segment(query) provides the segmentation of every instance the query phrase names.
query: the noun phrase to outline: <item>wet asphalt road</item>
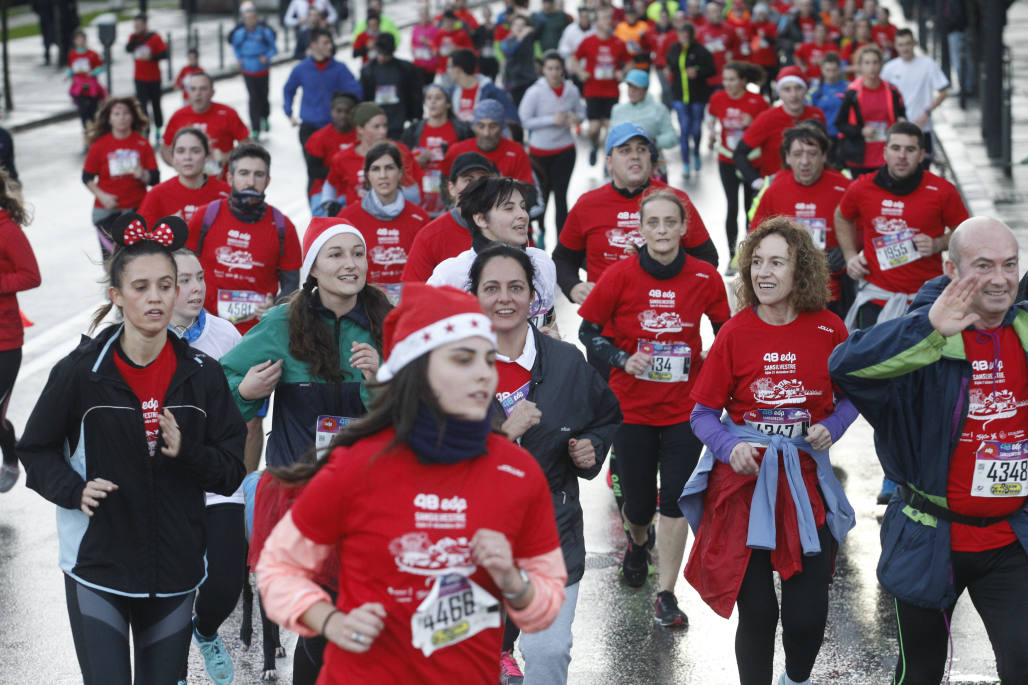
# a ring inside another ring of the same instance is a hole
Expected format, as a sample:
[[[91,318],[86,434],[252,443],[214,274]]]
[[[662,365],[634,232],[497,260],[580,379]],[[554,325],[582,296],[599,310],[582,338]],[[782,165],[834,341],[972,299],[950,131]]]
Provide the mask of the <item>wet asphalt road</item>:
[[[688,630],[670,631],[652,621],[653,581],[636,591],[621,584],[617,572],[626,540],[603,477],[583,486],[588,557],[575,624],[570,683],[669,684],[737,684],[734,644],[735,619],[718,618],[679,577],[677,595],[692,624]],[[90,198],[79,179],[81,141],[75,121],[15,136],[27,199],[36,207],[36,221],[28,231],[43,271],[44,286],[19,297],[23,308],[38,324],[28,332],[23,365],[8,417],[21,428],[54,362],[72,346],[101,295],[96,244],[88,217]],[[63,584],[58,568],[54,507],[25,487],[23,478],[13,491],[0,497],[0,672],[0,684],[47,683],[54,685],[81,682],[66,617]],[[873,454],[871,430],[860,420],[831,452],[857,514],[857,525],[839,551],[825,642],[812,677],[814,683],[857,685],[889,683],[897,652],[891,599],[880,590],[875,577],[881,508],[873,504],[882,477]],[[286,212],[302,230],[309,218],[302,196],[303,168],[294,132],[280,111],[281,87],[287,72],[281,67],[272,71],[273,130],[267,144],[274,158],[269,200]],[[950,683],[997,683],[991,649],[980,621],[965,596],[958,605],[953,622],[954,649]],[[680,178],[677,150],[668,151],[674,184],[690,192],[725,260],[727,252],[722,231],[724,201],[713,157],[706,155],[704,169],[687,182]],[[238,683],[258,682],[260,675],[260,627],[256,626],[254,645],[247,651],[238,640],[239,609],[220,631],[234,658]],[[587,167],[587,149],[581,145],[571,199],[603,182],[599,167]],[[216,99],[245,112],[245,91],[240,81],[216,83]],[[561,298],[558,321],[566,339],[574,339],[579,322],[572,306]],[[200,656],[194,646],[190,658],[190,683],[206,683]],[[291,663],[289,657],[277,660],[279,681],[290,682]],[[178,95],[165,98],[167,112],[179,105]],[[784,666],[780,647],[776,655],[776,675]],[[288,653],[296,637],[283,634]],[[551,219],[548,247],[554,243]]]

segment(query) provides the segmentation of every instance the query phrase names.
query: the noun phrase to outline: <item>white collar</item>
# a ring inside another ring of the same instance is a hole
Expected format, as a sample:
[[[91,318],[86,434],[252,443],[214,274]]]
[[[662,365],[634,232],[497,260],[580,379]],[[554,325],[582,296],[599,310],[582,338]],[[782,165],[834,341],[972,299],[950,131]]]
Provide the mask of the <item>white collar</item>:
[[[514,360],[497,353],[496,358],[500,361],[510,363],[512,362],[531,372],[536,359],[537,353],[534,337],[534,328],[529,324],[525,344],[523,350],[520,356]]]

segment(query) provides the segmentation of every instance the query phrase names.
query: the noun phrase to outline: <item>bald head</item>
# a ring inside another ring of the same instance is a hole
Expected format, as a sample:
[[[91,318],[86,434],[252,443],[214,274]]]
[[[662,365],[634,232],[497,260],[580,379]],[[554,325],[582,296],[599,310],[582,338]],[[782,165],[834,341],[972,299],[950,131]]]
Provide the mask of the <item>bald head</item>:
[[[974,325],[981,329],[990,329],[1001,325],[1008,311],[1015,301],[1019,283],[1018,244],[1010,228],[998,220],[988,217],[975,217],[962,222],[952,234],[949,244],[949,255],[944,265],[944,273],[952,279],[974,279],[976,283],[975,295],[967,311],[978,314],[980,320]]]
[[[948,259],[959,268],[974,261],[975,255],[987,245],[1002,252],[1016,257],[1018,253],[1018,245],[1015,237],[1010,228],[997,219],[990,217],[971,217],[960,224],[951,235],[948,248]]]

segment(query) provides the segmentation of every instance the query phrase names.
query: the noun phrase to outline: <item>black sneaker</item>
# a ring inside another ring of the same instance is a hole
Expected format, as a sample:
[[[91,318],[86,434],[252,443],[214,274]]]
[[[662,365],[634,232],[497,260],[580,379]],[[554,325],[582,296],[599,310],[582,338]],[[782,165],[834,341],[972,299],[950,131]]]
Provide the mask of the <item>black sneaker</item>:
[[[646,545],[638,545],[629,538],[628,544],[621,567],[621,573],[626,584],[631,587],[636,588],[643,586],[649,574],[649,553]]]
[[[654,617],[657,623],[666,627],[687,628],[689,624],[687,616],[681,610],[678,606],[677,600],[674,594],[668,591],[662,591],[658,593],[654,606],[655,613]]]

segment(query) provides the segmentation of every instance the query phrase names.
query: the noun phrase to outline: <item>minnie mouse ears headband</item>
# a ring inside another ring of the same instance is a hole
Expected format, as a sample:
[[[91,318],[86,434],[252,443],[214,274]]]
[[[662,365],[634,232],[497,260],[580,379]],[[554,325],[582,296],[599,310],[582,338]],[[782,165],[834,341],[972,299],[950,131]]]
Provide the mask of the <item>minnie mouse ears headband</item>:
[[[165,247],[170,251],[174,251],[184,246],[188,238],[188,226],[182,219],[176,216],[167,216],[157,220],[152,230],[148,230],[144,218],[134,213],[126,213],[117,218],[112,225],[111,234],[113,240],[119,247],[128,247],[145,240],[149,240]]]

